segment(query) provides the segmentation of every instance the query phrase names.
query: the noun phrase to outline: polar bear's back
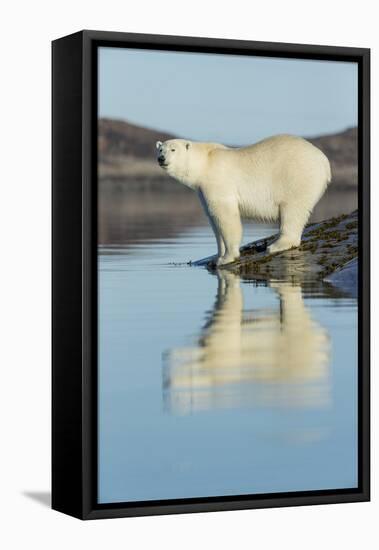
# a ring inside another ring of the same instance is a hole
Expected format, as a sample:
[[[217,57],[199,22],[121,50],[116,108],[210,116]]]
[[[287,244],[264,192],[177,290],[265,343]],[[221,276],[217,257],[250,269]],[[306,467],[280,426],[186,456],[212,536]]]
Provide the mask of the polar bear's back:
[[[214,181],[221,194],[237,193],[241,212],[245,216],[251,216],[269,219],[277,219],[279,215],[279,205],[291,203],[306,211],[311,211],[324,192],[331,178],[330,164],[324,153],[305,139],[299,137],[283,134],[268,138],[250,146],[238,148],[212,148],[210,152],[210,162],[208,174],[209,180]]]
[[[329,161],[323,152],[305,139],[298,137],[284,134],[268,138],[250,146],[232,149],[219,149],[214,151],[224,167],[235,167],[238,176],[237,178],[242,189],[246,186],[254,185],[255,190],[259,190],[264,194],[269,191],[276,201],[286,200],[288,193],[304,193],[308,190],[311,194],[320,195],[324,192],[327,185],[331,179],[331,173]]]
[[[321,167],[326,175],[330,176],[330,168],[328,159],[323,152],[304,138],[286,134],[281,134],[263,140],[252,145],[236,149],[235,151],[239,156],[243,163],[246,158],[247,162],[252,161],[257,163],[269,163],[274,168],[288,170],[292,163],[298,167],[304,165]]]

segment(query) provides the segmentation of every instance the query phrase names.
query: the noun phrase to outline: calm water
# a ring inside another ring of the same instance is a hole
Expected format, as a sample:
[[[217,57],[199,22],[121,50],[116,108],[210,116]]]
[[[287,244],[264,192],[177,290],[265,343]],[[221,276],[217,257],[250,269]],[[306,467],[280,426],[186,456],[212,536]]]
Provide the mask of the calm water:
[[[302,288],[284,281],[276,281],[266,286],[221,272],[217,275],[182,263],[215,253],[215,243],[208,227],[201,224],[188,227],[168,238],[147,238],[141,233],[125,246],[103,246],[99,248],[99,502],[114,502],[357,487],[357,303],[349,297],[341,297],[328,286]],[[274,233],[272,227],[248,225],[245,229],[244,242]]]

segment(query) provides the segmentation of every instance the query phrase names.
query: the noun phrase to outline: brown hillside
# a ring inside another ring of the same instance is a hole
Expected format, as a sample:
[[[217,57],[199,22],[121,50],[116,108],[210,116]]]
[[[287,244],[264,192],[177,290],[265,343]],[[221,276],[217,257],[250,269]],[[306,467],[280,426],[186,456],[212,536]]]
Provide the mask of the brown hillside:
[[[356,186],[358,182],[358,134],[357,129],[355,126],[337,134],[327,135],[316,138],[309,139],[311,142],[322,150],[330,160],[332,171],[332,184],[340,188]]]
[[[135,125],[125,121],[104,118],[99,120],[98,131],[99,138],[98,144],[100,159],[106,161],[107,157],[122,155],[133,156],[139,158],[151,158],[155,153],[155,142],[159,140],[163,141],[175,137],[167,133]]]

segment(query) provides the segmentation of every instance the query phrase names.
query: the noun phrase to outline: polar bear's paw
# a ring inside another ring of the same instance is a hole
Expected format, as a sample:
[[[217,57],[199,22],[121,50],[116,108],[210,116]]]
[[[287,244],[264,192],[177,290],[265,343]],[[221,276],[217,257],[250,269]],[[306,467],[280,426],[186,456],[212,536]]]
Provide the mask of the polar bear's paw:
[[[290,239],[287,237],[281,237],[273,243],[268,247],[268,253],[271,254],[280,252],[288,250],[294,248],[298,247],[300,244],[300,240],[296,240]]]
[[[218,258],[216,263],[217,267],[225,266],[226,265],[232,263],[238,259],[240,257],[233,255],[227,254]]]

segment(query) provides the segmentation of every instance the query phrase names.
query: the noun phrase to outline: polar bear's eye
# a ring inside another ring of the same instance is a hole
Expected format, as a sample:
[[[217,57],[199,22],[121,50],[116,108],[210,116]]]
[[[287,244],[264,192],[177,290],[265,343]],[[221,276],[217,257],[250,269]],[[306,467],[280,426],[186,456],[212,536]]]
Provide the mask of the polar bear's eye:
[[[175,152],[175,149],[173,148],[170,150],[173,152]]]

